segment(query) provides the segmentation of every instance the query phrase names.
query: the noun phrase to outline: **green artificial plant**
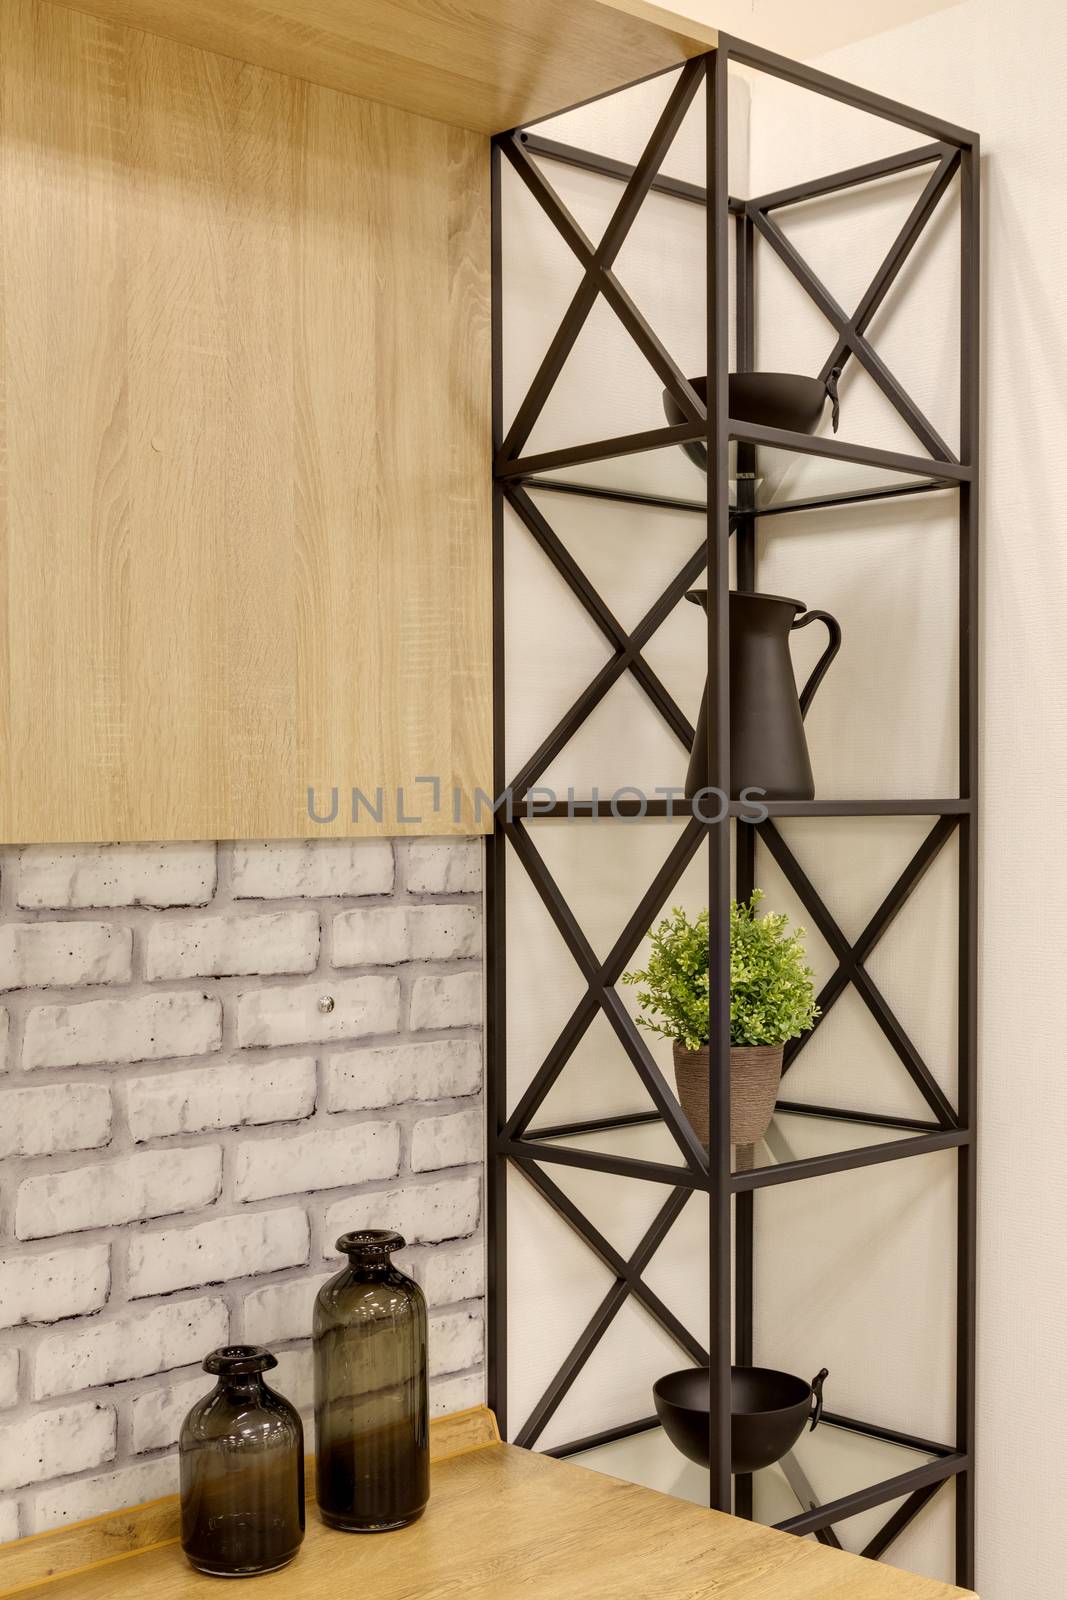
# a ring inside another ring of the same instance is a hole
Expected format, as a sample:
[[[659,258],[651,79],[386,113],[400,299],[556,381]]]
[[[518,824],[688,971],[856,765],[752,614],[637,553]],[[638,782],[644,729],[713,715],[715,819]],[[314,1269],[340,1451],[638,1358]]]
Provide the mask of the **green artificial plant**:
[[[805,963],[804,929],[789,930],[786,914],[755,915],[763,892],[756,889],[747,903],[732,902],[730,916],[731,1045],[736,1046],[777,1046],[809,1029],[818,1015],[811,970]],[[643,985],[637,996],[642,1014],[639,1024],[692,1050],[706,1046],[709,1038],[709,917],[706,908],[692,921],[676,907],[651,933],[651,950],[646,969],[624,973],[623,983]]]

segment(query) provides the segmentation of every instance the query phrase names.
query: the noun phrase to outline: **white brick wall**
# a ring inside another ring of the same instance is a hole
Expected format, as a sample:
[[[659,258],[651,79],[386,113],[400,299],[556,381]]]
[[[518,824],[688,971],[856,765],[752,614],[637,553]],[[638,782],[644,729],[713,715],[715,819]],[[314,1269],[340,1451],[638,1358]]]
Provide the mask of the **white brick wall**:
[[[89,1403],[46,1409],[0,1426],[0,1493],[101,1464],[114,1455],[116,1436],[116,1417],[114,1409]]]
[[[435,1243],[460,1238],[472,1233],[476,1227],[481,1201],[481,1184],[478,1175],[429,1184],[394,1186],[365,1193],[344,1202],[328,1206],[323,1217],[326,1240],[334,1240],[346,1231],[373,1226],[381,1226],[399,1231],[409,1243]]]
[[[221,1179],[221,1148],[214,1145],[189,1149],[146,1152],[57,1171],[45,1171],[25,1179],[17,1189],[14,1231],[16,1239],[27,1240],[111,1226],[195,1209],[210,1204],[219,1194]]]
[[[479,1159],[482,1139],[481,1120],[477,1112],[464,1111],[447,1115],[421,1119],[416,1122],[412,1131],[411,1150],[412,1171],[421,1172],[474,1163]]]
[[[125,1084],[126,1113],[131,1137],[137,1142],[171,1135],[267,1123],[291,1122],[310,1117],[315,1108],[317,1088],[316,1059],[312,1056],[258,1059],[227,1057],[216,1066],[131,1078]]]
[[[16,890],[9,903],[33,909],[143,906],[158,907],[202,905],[211,899],[216,883],[216,851],[212,844],[174,843],[155,845],[119,844],[62,847],[38,846],[23,850],[18,861]]]
[[[372,1109],[419,1099],[467,1096],[476,1092],[481,1079],[481,1057],[478,1042],[470,1039],[448,1039],[348,1051],[327,1056],[324,1090],[327,1109],[335,1111]]]
[[[390,965],[413,960],[437,961],[480,954],[481,922],[477,906],[450,903],[445,905],[375,907],[350,911],[337,916],[333,922],[333,958],[335,967]]]
[[[110,1251],[107,1242],[43,1252],[24,1248],[15,1252],[5,1243],[5,1253],[0,1259],[0,1329],[31,1323],[54,1323],[66,1317],[88,1314],[99,1310],[107,1300],[110,1284]]]
[[[117,1064],[210,1053],[218,1048],[221,1040],[222,1003],[212,995],[191,992],[150,993],[133,998],[97,1000],[79,1004],[48,1005],[31,1007],[25,1019],[22,1065],[27,1068]]]
[[[367,1122],[354,1126],[318,1128],[314,1131],[244,1144],[235,1151],[234,1194],[238,1200],[254,1200],[317,1188],[349,1187],[397,1175],[400,1163],[400,1125],[395,1122]]]
[[[13,1088],[3,1098],[4,1117],[0,1125],[0,1159],[13,1155],[34,1156],[96,1148],[109,1143],[112,1123],[112,1100],[109,1088],[103,1084],[79,1083],[50,1085],[37,1088]]]
[[[233,894],[236,898],[345,897],[389,894],[393,890],[395,873],[393,847],[388,841],[312,841],[242,843],[235,846],[232,867]]]
[[[132,1300],[205,1284],[217,1284],[307,1263],[310,1247],[310,1232],[305,1208],[294,1206],[285,1209],[224,1217],[186,1227],[140,1231],[129,1242],[127,1261],[127,1294]]]
[[[483,1398],[483,1248],[481,1236],[481,844],[478,840],[322,841],[39,847],[0,850],[0,1277],[0,1542],[176,1490],[175,1444],[185,1411],[212,1383],[198,1364],[213,1345],[237,1338],[269,1343],[280,1358],[273,1382],[302,1408],[311,1443],[310,1317],[315,1292],[339,1266],[333,1241],[354,1226],[397,1226],[410,1241],[402,1262],[423,1285],[431,1308],[432,1405],[436,1415]]]
[[[396,1033],[400,1022],[401,988],[399,977],[371,975],[331,981],[326,1009],[321,983],[282,987],[256,987],[238,995],[236,1005],[237,1042],[243,1047],[268,1047],[332,1041]]]
[[[219,1297],[203,1297],[191,1300],[171,1301],[149,1308],[136,1308],[119,1317],[93,1317],[86,1322],[78,1319],[47,1335],[37,1346],[34,1365],[33,1396],[37,1399],[69,1394],[189,1364],[206,1348],[215,1348],[228,1338],[228,1308]]]
[[[20,1364],[20,1351],[12,1346],[0,1350],[0,1411],[7,1410],[17,1403],[18,1395]]]
[[[319,920],[316,912],[293,911],[256,915],[239,913],[190,920],[160,921],[149,930],[145,954],[145,977],[151,980],[242,974],[312,973],[318,961],[320,937]]]
[[[119,983],[130,980],[132,965],[132,934],[128,928],[104,922],[12,922],[0,927],[0,989],[9,990],[27,988]]]
[[[482,974],[478,971],[465,971],[454,974],[437,974],[420,976],[414,980],[411,998],[411,1028],[418,1030],[443,1030],[475,1026],[482,1016],[483,1004]]]

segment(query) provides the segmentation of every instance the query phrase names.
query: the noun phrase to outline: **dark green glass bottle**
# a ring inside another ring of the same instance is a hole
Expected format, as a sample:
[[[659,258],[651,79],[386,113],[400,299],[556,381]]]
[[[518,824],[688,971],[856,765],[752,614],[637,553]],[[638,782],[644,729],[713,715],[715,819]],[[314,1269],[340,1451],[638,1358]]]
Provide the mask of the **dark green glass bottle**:
[[[420,1288],[391,1264],[391,1255],[406,1243],[399,1234],[375,1229],[346,1234],[337,1241],[337,1249],[348,1256],[348,1265],[317,1293],[314,1311],[314,1337],[317,1497],[322,1518],[330,1526],[352,1532],[378,1532],[402,1527],[420,1517],[429,1496],[429,1465],[426,1304]]]
[[[266,1385],[262,1374],[278,1365],[275,1356],[258,1346],[230,1346],[213,1351],[203,1362],[204,1370],[218,1377],[217,1387],[193,1406],[183,1424],[179,1442],[183,1548],[192,1566],[205,1574],[230,1577],[253,1576],[282,1568],[295,1557],[303,1540],[305,1524],[303,1431],[300,1416],[286,1399]]]

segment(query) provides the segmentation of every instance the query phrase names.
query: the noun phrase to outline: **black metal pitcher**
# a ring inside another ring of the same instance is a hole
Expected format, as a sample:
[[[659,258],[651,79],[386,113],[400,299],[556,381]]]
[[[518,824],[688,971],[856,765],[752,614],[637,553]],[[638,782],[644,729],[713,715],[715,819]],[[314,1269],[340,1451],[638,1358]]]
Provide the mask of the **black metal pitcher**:
[[[813,800],[815,789],[803,724],[809,706],[841,643],[841,628],[828,612],[807,609],[801,601],[773,595],[732,591],[729,606],[730,716],[730,766],[731,798],[740,799],[745,788],[763,790],[762,799]],[[791,632],[817,620],[826,624],[830,641],[798,696],[789,645]],[[691,799],[708,784],[708,689],[705,685],[686,782],[686,797]],[[690,591],[685,598],[707,608],[707,590]]]

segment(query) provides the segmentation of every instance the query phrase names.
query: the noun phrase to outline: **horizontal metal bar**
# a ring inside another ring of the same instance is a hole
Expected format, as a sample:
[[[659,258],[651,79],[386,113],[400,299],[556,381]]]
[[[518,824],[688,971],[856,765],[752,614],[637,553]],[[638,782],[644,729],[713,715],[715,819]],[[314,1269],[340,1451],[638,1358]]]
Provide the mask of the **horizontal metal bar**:
[[[532,1139],[563,1138],[662,1122],[661,1114],[656,1109],[644,1112],[626,1113],[594,1119],[581,1120],[542,1128],[527,1128],[525,1138]]]
[[[751,514],[757,519],[813,510],[832,509],[839,506],[870,503],[883,500],[932,493],[950,492],[958,488],[957,484],[932,480],[928,482],[912,483],[880,488],[820,496],[775,504],[761,508],[757,506]],[[735,512],[735,517],[745,513]]]
[[[970,465],[953,461],[940,461],[888,451],[834,438],[803,434],[731,418],[726,424],[729,438],[775,449],[906,473],[926,479],[956,484],[971,481],[973,474]],[[666,431],[689,434],[695,425],[684,424]],[[611,453],[622,454],[628,452],[619,450]]]
[[[803,1536],[909,1494],[931,1483],[939,1483],[966,1470],[969,1465],[969,1457],[960,1451],[891,1478],[775,1524],[776,1529],[799,1536]]]
[[[734,801],[729,806],[730,817],[751,822],[753,807],[758,804],[772,818],[872,816],[956,816],[970,814],[973,802],[957,797],[926,798],[793,801]],[[641,818],[687,820],[692,816],[692,804],[681,795],[682,784],[678,784],[674,799],[649,799],[645,802],[626,796],[617,800],[581,797],[568,801],[545,802],[531,800],[529,809],[516,806],[516,813],[527,823],[545,819],[572,818],[583,821],[592,819],[637,820]]]
[[[923,1452],[943,1461],[954,1458],[959,1459],[961,1454],[952,1447],[927,1441],[831,1413],[824,1413],[822,1423]],[[661,1423],[656,1415],[604,1430],[563,1445],[552,1447],[540,1453],[555,1457],[571,1455],[660,1427]],[[962,1469],[962,1465],[953,1467],[953,1473]]]
[[[958,484],[931,480],[924,483],[911,483],[807,498],[747,509],[732,508],[733,518],[750,517],[760,519],[788,514],[932,493],[950,492],[958,488]],[[546,478],[533,477],[522,481],[522,488],[659,509],[674,510],[705,517],[707,510],[706,502],[689,499]]]
[[[533,132],[523,131],[518,137],[532,155],[595,173],[600,176],[625,182],[633,175],[633,166],[622,161],[579,147],[546,138]],[[703,206],[707,204],[706,187],[659,173],[649,186],[651,190]],[[736,215],[744,212],[744,201],[731,197],[730,208]]]
[[[903,816],[907,815],[940,816],[968,814],[972,808],[972,802],[958,797],[924,798],[885,798],[799,801],[761,801],[771,817],[781,818],[811,816],[841,817],[848,816]],[[730,805],[733,814],[735,804],[739,811],[742,807],[741,801]],[[747,802],[747,810],[751,810],[752,802]]]
[[[522,488],[638,505],[652,508],[675,509],[705,516],[707,511],[706,502],[637,492],[607,487],[601,487],[563,480],[534,477],[521,481]]]
[[[719,33],[718,46],[731,60],[886,120],[905,126],[926,136],[964,148],[972,148],[979,137],[973,132],[904,104],[732,36]]]
[[[689,422],[564,448],[511,460],[499,459],[494,474],[499,479],[524,478],[533,473],[643,452],[650,450],[706,440],[707,426],[705,422]],[[924,471],[930,467],[927,461]]]
[[[850,1124],[898,1129],[902,1131],[936,1133],[942,1131],[936,1122],[867,1111],[779,1100],[775,1107],[776,1112],[828,1121],[838,1121]],[[633,1113],[621,1113],[600,1118],[580,1120],[548,1127],[527,1129],[525,1137],[532,1139],[564,1138],[647,1125],[663,1121],[659,1111],[651,1110]]]
[[[501,1138],[496,1141],[496,1153],[512,1159],[554,1163],[680,1187],[707,1191],[708,1175],[683,1165],[673,1166],[636,1159],[616,1157],[607,1153],[521,1139]]]
[[[789,1182],[798,1181],[920,1156],[969,1144],[971,1136],[967,1129],[953,1128],[908,1139],[874,1145],[828,1155],[800,1159],[769,1167],[734,1173],[730,1180],[733,1193],[739,1193]]]
[[[661,1425],[658,1416],[651,1416],[637,1421],[612,1427],[584,1437],[566,1444],[552,1447],[540,1452],[547,1456],[560,1459],[590,1450],[630,1437],[659,1428]]]
[[[941,160],[948,154],[951,147],[941,141],[912,150],[885,157],[841,171],[789,186],[752,198],[748,203],[747,209],[765,213],[792,204],[838,192]]]
[[[940,1125],[931,1121],[842,1108],[778,1100],[775,1110],[784,1114],[803,1116],[820,1119],[922,1132],[941,1132]]]
[[[946,1457],[956,1453],[956,1447],[944,1443],[933,1441],[899,1430],[830,1412],[824,1412],[823,1421],[828,1425],[921,1453],[941,1457]]]

